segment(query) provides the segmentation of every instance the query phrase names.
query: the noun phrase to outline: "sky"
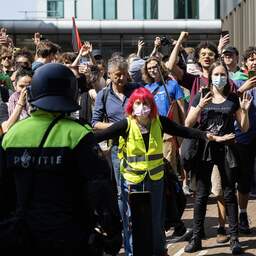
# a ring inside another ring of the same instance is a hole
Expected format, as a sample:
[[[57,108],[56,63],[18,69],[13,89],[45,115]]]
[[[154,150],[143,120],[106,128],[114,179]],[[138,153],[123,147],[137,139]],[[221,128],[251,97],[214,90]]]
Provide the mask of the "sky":
[[[27,11],[27,17],[30,18],[35,17],[37,13],[35,13],[36,9],[36,0],[0,0],[1,6],[0,16],[0,20],[4,20],[9,19],[11,20],[16,19],[25,19],[26,15],[24,12]]]

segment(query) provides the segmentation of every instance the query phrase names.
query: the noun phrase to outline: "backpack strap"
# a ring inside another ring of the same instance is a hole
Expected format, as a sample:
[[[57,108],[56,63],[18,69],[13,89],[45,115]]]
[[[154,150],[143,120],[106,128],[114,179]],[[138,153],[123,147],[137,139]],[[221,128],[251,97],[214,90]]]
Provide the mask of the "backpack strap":
[[[39,148],[42,148],[51,130],[58,121],[64,117],[64,114],[59,115],[58,117],[54,118],[52,122],[51,122],[43,136],[41,141],[39,145]]]
[[[109,121],[106,109],[106,104],[108,96],[110,92],[110,86],[108,86],[104,88],[103,91],[102,101],[103,107],[104,118],[103,118],[106,122],[110,122]]]

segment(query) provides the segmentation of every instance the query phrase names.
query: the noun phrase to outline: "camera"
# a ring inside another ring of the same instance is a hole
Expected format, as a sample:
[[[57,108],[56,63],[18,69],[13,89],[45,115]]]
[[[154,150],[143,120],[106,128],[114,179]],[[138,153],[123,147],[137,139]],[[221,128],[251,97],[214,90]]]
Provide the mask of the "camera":
[[[161,39],[161,44],[162,46],[171,45],[172,44],[171,40],[170,40],[165,36],[164,35]]]

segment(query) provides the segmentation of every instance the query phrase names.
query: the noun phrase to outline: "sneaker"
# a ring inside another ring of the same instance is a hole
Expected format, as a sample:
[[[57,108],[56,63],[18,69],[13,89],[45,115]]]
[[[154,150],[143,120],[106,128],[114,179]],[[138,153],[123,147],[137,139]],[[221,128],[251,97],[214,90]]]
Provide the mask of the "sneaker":
[[[249,225],[247,213],[245,212],[241,213],[240,212],[239,219],[239,232],[243,233],[244,234],[250,234],[251,232]]]
[[[194,235],[186,246],[184,250],[184,252],[189,253],[193,253],[202,249],[201,239],[199,237],[195,236]]]
[[[192,194],[190,190],[188,185],[184,185],[186,186],[183,186],[183,191],[185,195],[191,195]]]
[[[216,239],[217,243],[225,243],[229,241],[229,238],[226,232],[226,231],[225,227],[221,227],[221,225],[217,230],[217,237]]]
[[[237,254],[241,254],[242,252],[242,248],[240,243],[239,242],[238,238],[231,238],[230,241],[230,247],[232,254],[237,255]]]

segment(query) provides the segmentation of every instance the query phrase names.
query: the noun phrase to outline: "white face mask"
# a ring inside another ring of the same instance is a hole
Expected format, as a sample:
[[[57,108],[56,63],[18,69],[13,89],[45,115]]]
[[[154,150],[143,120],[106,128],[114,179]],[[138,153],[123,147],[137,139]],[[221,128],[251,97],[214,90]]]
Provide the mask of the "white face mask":
[[[225,76],[219,76],[221,75],[215,76],[213,74],[212,79],[212,83],[218,90],[222,90],[225,86],[227,83],[227,77]]]
[[[138,106],[133,106],[133,114],[136,116],[148,116],[150,114],[151,110],[151,108],[146,105],[140,105]]]

